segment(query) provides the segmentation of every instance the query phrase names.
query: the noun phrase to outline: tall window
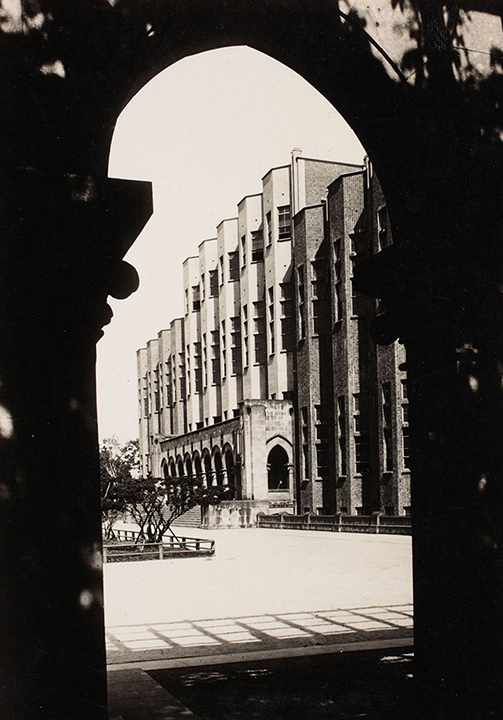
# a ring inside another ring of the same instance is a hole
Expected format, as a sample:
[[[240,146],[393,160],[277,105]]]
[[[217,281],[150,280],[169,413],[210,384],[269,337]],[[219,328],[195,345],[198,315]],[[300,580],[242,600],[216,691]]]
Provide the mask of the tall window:
[[[185,363],[184,352],[181,352],[178,354],[179,358],[179,378],[180,396],[180,400],[184,400],[186,396],[186,386],[185,367]]]
[[[272,218],[271,213],[270,211],[266,213],[266,217],[267,239],[267,244],[271,246],[272,240]]]
[[[409,468],[410,466],[409,428],[409,412],[407,380],[401,380],[402,392],[402,429],[403,451],[403,460],[404,468]]]
[[[382,384],[382,392],[383,414],[383,421],[385,427],[391,427],[392,421],[392,405],[391,386],[391,382],[386,382]]]
[[[202,336],[203,344],[203,372],[204,388],[206,388],[208,384],[208,366],[207,361],[208,357],[207,350],[207,336],[205,332]]]
[[[301,438],[303,454],[304,464],[304,477],[309,479],[309,464],[308,441],[308,410],[306,406],[302,406],[300,410],[301,410],[300,416],[301,424]]]
[[[222,320],[221,325],[221,374],[224,379],[227,374],[227,364],[226,341],[226,327],[225,320]]]
[[[220,349],[219,333],[217,329],[216,331],[211,331],[211,356],[212,378],[212,385],[220,385],[221,381]]]
[[[339,396],[337,399],[337,422],[339,441],[339,476],[346,476],[347,471],[346,458],[346,400],[345,396]]]
[[[244,304],[242,309],[243,313],[243,336],[244,358],[244,366],[248,368],[249,362],[249,357],[248,334],[248,306]]]
[[[266,340],[265,323],[266,323],[264,315],[265,311],[265,303],[262,301],[252,303],[254,315],[253,321],[254,345],[254,362],[258,364],[264,363],[266,360]]]
[[[172,402],[172,395],[171,372],[171,363],[169,360],[165,362],[166,368],[165,380],[166,394],[166,405],[171,408]]]
[[[334,242],[334,292],[335,314],[335,320],[340,322],[343,318],[343,294],[342,271],[341,239],[339,239]]]
[[[403,448],[403,452],[404,468],[410,468],[410,441],[409,426],[404,425],[402,429]]]
[[[231,317],[231,350],[232,372],[233,375],[237,375],[241,374],[242,370],[241,345],[241,327],[240,325],[241,321],[240,316]]]
[[[351,310],[353,316],[360,316],[365,314],[365,297],[360,293],[353,287],[353,280],[351,280],[351,288],[352,292],[351,301]]]
[[[192,310],[195,311],[199,311],[200,309],[200,288],[199,284],[195,286],[192,286]]]
[[[176,358],[174,354],[172,357],[172,371],[171,375],[172,381],[172,397],[173,403],[177,403],[177,377]]]
[[[275,318],[274,313],[274,287],[270,287],[268,290],[268,302],[269,324],[270,351],[270,355],[275,353],[275,327],[274,322]]]
[[[242,235],[244,236],[241,236],[241,265],[244,267],[246,264],[246,235]]]
[[[384,467],[387,472],[391,472],[393,469],[393,443],[392,420],[392,400],[391,383],[387,382],[382,384],[382,404],[383,422],[384,452]]]
[[[251,235],[252,239],[252,262],[262,261],[264,256],[263,233],[261,229],[256,231],[252,231]]]
[[[380,250],[388,246],[388,217],[386,205],[382,207],[377,210],[378,241]]]
[[[328,438],[327,409],[327,405],[315,405],[316,452],[317,454],[317,476],[324,479],[329,477],[329,461]]]
[[[191,395],[191,362],[190,347],[188,344],[186,347],[186,381],[187,395]]]
[[[287,351],[293,351],[294,347],[294,319],[293,296],[293,287],[291,282],[280,284],[281,300],[280,298],[281,308],[281,349]]]
[[[304,303],[305,299],[304,272],[304,266],[302,265],[297,268],[298,292],[298,317],[299,339],[305,338],[306,332],[306,328],[305,307]]]
[[[218,297],[218,270],[214,269],[209,271],[209,297]]]
[[[370,469],[370,441],[368,427],[368,407],[367,396],[361,393],[353,395],[353,409],[354,431],[356,470],[357,473],[367,473]]]
[[[229,263],[229,281],[235,281],[239,280],[239,253],[236,251],[228,253]]]
[[[159,375],[158,366],[154,371],[154,412],[158,413],[160,409],[160,404],[159,381]]]
[[[285,240],[291,240],[291,216],[290,205],[284,206],[278,207],[278,238],[280,241]]]
[[[316,261],[312,262],[312,298],[313,316],[314,332],[318,334],[325,332],[327,330],[326,315],[326,304],[327,272],[327,267],[324,258]]]

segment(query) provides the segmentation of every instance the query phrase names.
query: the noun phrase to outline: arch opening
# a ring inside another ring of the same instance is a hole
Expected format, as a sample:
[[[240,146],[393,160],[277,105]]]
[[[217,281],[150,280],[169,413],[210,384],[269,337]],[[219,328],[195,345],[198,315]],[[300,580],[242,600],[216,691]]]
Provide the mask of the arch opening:
[[[268,483],[269,490],[288,490],[289,486],[289,471],[288,473],[289,460],[288,456],[284,448],[279,445],[275,445],[269,453],[267,459]]]

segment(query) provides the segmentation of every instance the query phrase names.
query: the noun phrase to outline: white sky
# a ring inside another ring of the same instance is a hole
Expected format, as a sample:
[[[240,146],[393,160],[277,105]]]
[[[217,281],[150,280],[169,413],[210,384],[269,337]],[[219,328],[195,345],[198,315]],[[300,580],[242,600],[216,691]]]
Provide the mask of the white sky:
[[[182,281],[182,261],[190,255],[196,255],[199,242],[216,235],[216,227],[222,219],[237,216],[237,203],[246,195],[261,192],[261,177],[272,167],[288,164],[293,147],[300,147],[306,157],[361,163],[365,152],[353,132],[331,105],[300,76],[268,56],[246,47],[221,49],[186,58],[159,74],[133,98],[118,119],[111,150],[109,176],[153,181],[154,214],[125,258],[139,270],[140,289],[125,301],[109,300],[115,316],[98,345],[98,398],[100,439],[115,436],[122,441],[138,436],[137,402],[136,351],[183,312]]]

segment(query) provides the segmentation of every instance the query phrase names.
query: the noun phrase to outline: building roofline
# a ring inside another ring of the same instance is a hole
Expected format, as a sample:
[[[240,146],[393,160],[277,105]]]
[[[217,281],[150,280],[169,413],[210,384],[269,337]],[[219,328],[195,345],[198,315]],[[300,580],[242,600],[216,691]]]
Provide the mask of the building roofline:
[[[236,221],[237,223],[238,219],[237,217],[228,217],[230,218],[225,218],[220,221],[217,225],[217,230],[223,223],[227,222]]]
[[[238,208],[239,206],[239,205],[245,201],[246,199],[254,197],[260,197],[264,194],[262,193],[252,193],[254,194],[250,194],[243,196],[243,197],[237,204]]]
[[[327,187],[329,193],[331,192],[331,188],[341,181],[345,178],[357,176],[362,176],[365,170],[364,167],[361,171],[357,172],[350,173],[346,173],[341,175],[329,184]]]
[[[211,242],[217,242],[218,238],[214,237],[215,238],[207,238],[203,240],[199,243],[198,248],[200,248],[204,243]]]
[[[271,168],[262,176],[261,181],[262,181],[272,172],[276,170],[283,169],[289,169],[290,167],[289,163],[288,165],[278,166]]]
[[[323,208],[325,204],[325,203],[321,202],[316,204],[305,206],[298,211],[293,217],[293,221],[294,220],[305,211],[310,209]]]
[[[363,163],[348,163],[335,160],[320,159],[318,158],[305,157],[300,155],[296,157],[295,156],[295,160],[304,160],[313,162],[317,162],[330,164],[339,165],[347,167],[352,167],[364,169]]]

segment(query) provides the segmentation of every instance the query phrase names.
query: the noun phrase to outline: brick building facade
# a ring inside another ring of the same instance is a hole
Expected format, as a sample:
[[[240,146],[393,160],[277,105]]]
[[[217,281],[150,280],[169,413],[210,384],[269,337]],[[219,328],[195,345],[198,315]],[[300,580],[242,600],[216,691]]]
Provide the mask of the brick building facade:
[[[369,165],[364,170],[341,175],[329,185],[326,201],[300,210],[294,217],[294,290],[296,313],[296,340],[294,352],[296,371],[296,420],[297,474],[299,486],[299,509],[303,512],[313,511],[322,514],[342,513],[367,515],[378,510],[390,515],[408,514],[410,507],[410,475],[408,467],[408,406],[404,347],[397,342],[383,348],[372,343],[369,326],[379,311],[376,301],[357,293],[352,286],[353,269],[358,263],[388,246],[392,241],[384,197],[376,177]]]
[[[382,348],[371,343],[368,327],[379,310],[375,301],[352,291],[353,266],[392,242],[384,197],[370,166],[358,166],[305,158],[294,149],[290,165],[272,169],[262,178],[262,193],[241,199],[236,218],[221,221],[215,237],[199,244],[198,255],[184,261],[184,317],[175,320],[137,353],[141,460],[144,475],[199,475],[207,484],[232,484],[234,509],[245,508],[250,522],[250,507],[298,510],[302,512],[365,514],[378,509],[389,514],[407,514],[410,505],[406,383],[403,346],[396,344]]]

